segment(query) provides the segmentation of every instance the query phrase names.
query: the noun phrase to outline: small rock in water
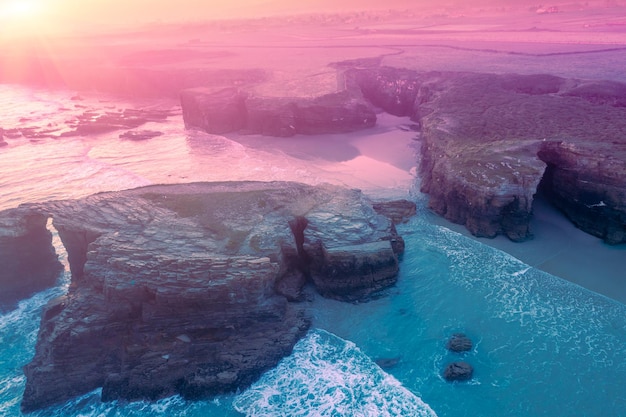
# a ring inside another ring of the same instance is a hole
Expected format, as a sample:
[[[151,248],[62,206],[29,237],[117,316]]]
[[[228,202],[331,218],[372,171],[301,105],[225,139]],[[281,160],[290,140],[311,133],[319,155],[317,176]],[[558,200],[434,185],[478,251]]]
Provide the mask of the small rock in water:
[[[466,362],[461,361],[459,362],[454,362],[447,365],[443,373],[443,377],[448,381],[465,381],[471,379],[473,375],[473,368],[470,364]]]
[[[470,351],[473,346],[472,341],[465,334],[461,333],[454,333],[448,341],[446,347],[449,350],[455,352],[461,352]]]

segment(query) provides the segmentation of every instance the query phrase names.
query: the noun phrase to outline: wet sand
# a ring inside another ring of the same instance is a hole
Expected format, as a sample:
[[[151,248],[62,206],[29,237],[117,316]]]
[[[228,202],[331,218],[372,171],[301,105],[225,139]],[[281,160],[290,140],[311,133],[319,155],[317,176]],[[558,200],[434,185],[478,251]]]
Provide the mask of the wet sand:
[[[501,235],[493,239],[474,237],[462,226],[451,223],[444,219],[433,214],[429,216],[431,221],[478,241],[508,253],[527,264],[620,302],[626,305],[626,244],[612,246],[605,244],[601,240],[578,229],[559,211],[544,200],[539,199],[534,201],[531,228],[534,238],[525,242],[516,243]]]

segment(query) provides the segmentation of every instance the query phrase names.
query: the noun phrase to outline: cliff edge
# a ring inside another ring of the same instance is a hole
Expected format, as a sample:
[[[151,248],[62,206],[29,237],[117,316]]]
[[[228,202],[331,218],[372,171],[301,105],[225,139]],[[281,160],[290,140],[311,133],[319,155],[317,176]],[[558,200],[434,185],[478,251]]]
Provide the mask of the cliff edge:
[[[429,208],[447,219],[464,225],[476,236],[493,237],[502,233],[517,242],[532,236],[529,226],[533,201],[539,191],[581,229],[612,244],[626,243],[626,85],[609,81],[593,81],[566,79],[550,75],[484,74],[476,73],[442,72],[421,73],[410,70],[386,67],[347,70],[350,88],[357,89],[374,105],[394,115],[409,117],[421,125],[421,190],[429,195]]]
[[[50,216],[67,251],[73,280],[67,295],[51,301],[44,310],[34,358],[24,369],[27,381],[22,404],[23,411],[38,409],[102,386],[102,399],[155,399],[178,393],[188,398],[205,397],[247,386],[286,355],[310,325],[301,305],[303,287],[309,282],[324,296],[349,301],[366,299],[374,293],[395,283],[403,242],[390,219],[377,213],[361,192],[328,185],[314,187],[295,183],[233,182],[151,186],[119,192],[101,193],[83,199],[24,205],[0,214],[0,219],[38,216],[37,225],[45,231],[45,220]]]

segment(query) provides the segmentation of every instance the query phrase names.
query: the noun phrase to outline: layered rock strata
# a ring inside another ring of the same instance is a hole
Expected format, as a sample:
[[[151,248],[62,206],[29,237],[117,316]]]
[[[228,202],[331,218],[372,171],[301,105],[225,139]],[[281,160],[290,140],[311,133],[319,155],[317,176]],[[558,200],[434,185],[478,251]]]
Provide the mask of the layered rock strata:
[[[387,67],[348,70],[345,75],[348,87],[359,91],[375,105],[392,114],[410,117],[421,125],[421,189],[430,195],[429,207],[451,221],[465,225],[474,235],[489,237],[503,234],[519,242],[531,236],[529,224],[532,213],[532,203],[540,185],[552,203],[561,209],[578,227],[613,244],[626,242],[626,92],[626,85],[614,82],[565,79],[550,75],[485,74],[440,72],[424,73]]]
[[[271,136],[287,137],[299,134],[345,133],[371,127],[376,124],[376,115],[367,101],[357,92],[348,90],[312,98],[293,97],[265,97],[255,96],[235,88],[229,88],[218,90],[203,88],[185,90],[181,92],[181,102],[185,126],[189,128],[198,128],[209,133],[218,134],[237,132],[248,134],[261,134]]]
[[[46,218],[51,217],[68,254],[73,279],[68,294],[50,302],[44,310],[34,358],[25,368],[27,382],[21,407],[28,412],[101,387],[103,399],[154,399],[177,393],[193,399],[245,387],[290,352],[296,341],[306,332],[309,323],[297,301],[306,282],[311,282],[323,295],[344,300],[361,299],[394,283],[398,269],[398,252],[404,246],[390,219],[376,213],[361,192],[328,185],[314,187],[293,183],[203,183],[145,187],[126,191],[98,194],[82,199],[27,205],[0,214],[0,219],[38,217],[37,230],[44,228]]]

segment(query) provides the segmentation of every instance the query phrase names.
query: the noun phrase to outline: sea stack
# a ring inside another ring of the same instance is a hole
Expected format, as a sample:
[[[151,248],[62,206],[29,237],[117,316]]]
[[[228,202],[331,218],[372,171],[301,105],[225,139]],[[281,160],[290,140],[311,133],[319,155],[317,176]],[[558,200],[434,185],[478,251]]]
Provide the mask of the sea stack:
[[[102,193],[81,199],[24,205],[0,215],[1,220],[37,218],[32,229],[45,230],[45,220],[51,217],[68,254],[73,279],[68,294],[50,302],[44,310],[34,358],[24,369],[27,380],[21,409],[33,411],[103,386],[102,399],[155,399],[179,393],[187,398],[201,398],[246,387],[290,352],[296,341],[306,333],[309,323],[302,304],[282,292],[286,287],[297,293],[309,281],[325,296],[348,301],[368,299],[372,294],[395,283],[398,266],[398,249],[404,246],[390,219],[376,213],[368,199],[359,191],[328,185],[314,186],[285,182],[227,182],[152,186],[118,192]]]

